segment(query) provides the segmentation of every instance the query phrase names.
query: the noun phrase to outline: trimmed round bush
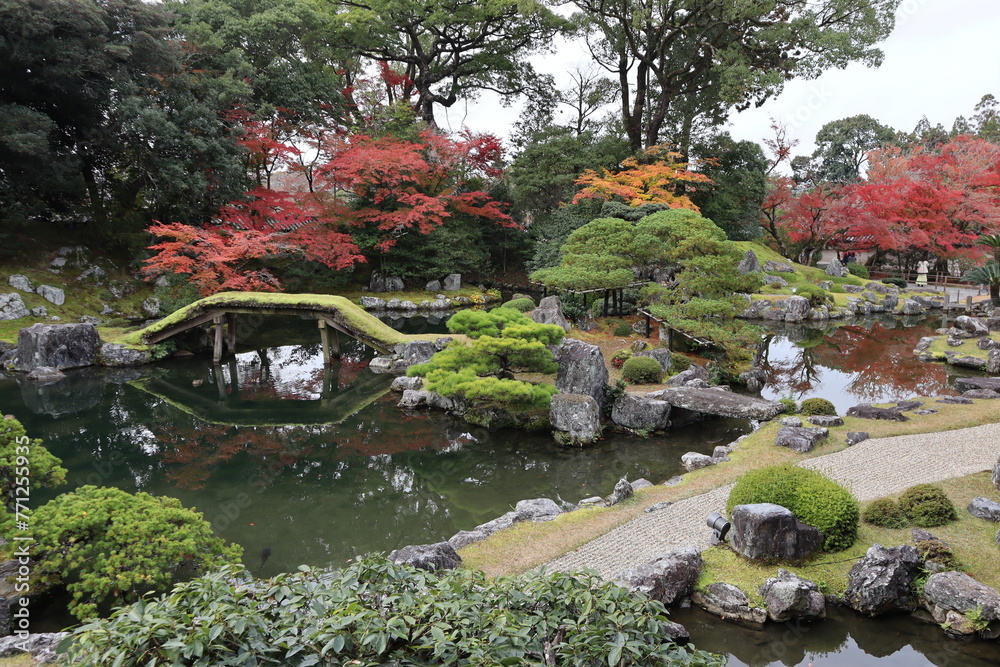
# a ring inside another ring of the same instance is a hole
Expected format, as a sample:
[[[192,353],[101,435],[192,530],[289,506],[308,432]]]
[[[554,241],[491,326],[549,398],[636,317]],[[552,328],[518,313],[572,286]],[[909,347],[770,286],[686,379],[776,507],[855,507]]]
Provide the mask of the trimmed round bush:
[[[958,515],[955,506],[941,487],[930,484],[918,484],[908,489],[900,496],[899,505],[907,517],[916,525],[922,527],[931,527],[943,525],[957,519]]]
[[[632,335],[635,333],[630,325],[626,322],[620,322],[615,328],[613,334],[614,336],[627,337]]]
[[[675,372],[681,372],[689,369],[692,363],[688,357],[682,354],[672,352],[670,357],[671,363],[670,368]]]
[[[835,406],[828,400],[821,398],[810,398],[803,401],[799,410],[801,414],[809,416],[836,416],[837,412]]]
[[[891,499],[883,498],[872,501],[865,509],[862,514],[863,521],[876,526],[895,529],[904,528],[910,523],[899,504]]]
[[[780,505],[792,511],[799,520],[820,530],[824,536],[824,549],[828,551],[839,551],[849,548],[856,540],[860,516],[858,502],[847,489],[819,473],[790,464],[785,464],[751,470],[740,477],[730,494],[727,504],[727,511],[731,512],[736,505],[763,503],[772,503]]]
[[[658,361],[650,357],[633,357],[624,362],[622,369],[622,378],[628,382],[634,384],[654,384],[662,382],[663,371]]]
[[[796,294],[809,299],[811,306],[816,307],[830,303],[833,303],[833,299],[828,292],[819,286],[806,284],[798,286],[796,290]]]
[[[526,297],[520,298],[513,299],[501,305],[504,308],[509,308],[523,313],[531,311],[536,307],[534,301],[529,298]]]
[[[889,277],[881,279],[881,283],[892,285],[901,289],[905,289],[907,286],[907,282],[905,279],[897,277]]]
[[[868,268],[864,265],[856,262],[848,262],[845,266],[849,272],[851,274],[863,279],[868,279],[870,276]]]
[[[784,407],[782,414],[794,415],[798,413],[798,404],[794,399],[787,397],[778,400]]]

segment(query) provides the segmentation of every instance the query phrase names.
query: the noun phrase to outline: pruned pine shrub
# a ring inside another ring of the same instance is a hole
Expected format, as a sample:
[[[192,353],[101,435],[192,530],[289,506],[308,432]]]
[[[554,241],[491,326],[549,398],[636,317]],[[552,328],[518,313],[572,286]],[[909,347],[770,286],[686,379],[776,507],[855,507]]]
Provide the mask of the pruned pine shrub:
[[[883,498],[872,501],[863,512],[862,517],[864,521],[872,525],[887,528],[897,529],[904,528],[909,524],[909,520],[897,502],[888,498]]]
[[[524,313],[529,312],[535,308],[535,304],[532,299],[526,297],[520,298],[513,299],[501,305],[502,308],[511,309]]]
[[[178,586],[171,594],[138,602],[115,612],[111,618],[86,624],[74,631],[68,661],[73,665],[131,667],[151,665],[543,665],[613,665],[617,667],[723,667],[724,658],[673,643],[664,631],[668,613],[660,602],[589,573],[535,572],[515,577],[488,578],[481,572],[464,569],[430,572],[390,562],[380,557],[366,557],[337,572],[319,572],[302,565],[299,572],[281,574],[271,580],[252,582],[243,568],[230,567]]]
[[[751,470],[740,477],[730,494],[727,504],[727,511],[731,512],[733,507],[744,504],[771,503],[780,505],[792,511],[799,520],[820,530],[825,537],[824,546],[825,551],[841,551],[853,545],[856,540],[860,516],[858,502],[847,489],[818,472],[802,468],[791,463]]]
[[[809,416],[836,416],[837,412],[833,403],[826,399],[820,398],[811,398],[803,400],[799,410],[801,414]]]
[[[650,357],[632,357],[624,362],[622,369],[622,378],[626,381],[632,384],[654,384],[662,382],[663,371],[658,361]]]
[[[931,527],[943,525],[957,519],[958,515],[955,506],[941,487],[931,484],[918,484],[908,489],[900,496],[899,503],[906,516],[916,525],[922,527]]]

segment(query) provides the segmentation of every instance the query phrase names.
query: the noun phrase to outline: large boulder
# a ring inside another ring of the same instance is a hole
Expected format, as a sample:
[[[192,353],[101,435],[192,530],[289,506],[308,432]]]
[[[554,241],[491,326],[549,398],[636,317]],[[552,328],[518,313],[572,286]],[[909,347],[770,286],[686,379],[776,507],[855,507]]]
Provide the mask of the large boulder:
[[[779,430],[775,441],[775,445],[785,447],[799,452],[806,453],[812,451],[818,442],[828,437],[829,432],[827,428],[823,427],[808,427],[782,426]]]
[[[596,401],[589,395],[578,393],[561,393],[552,397],[550,405],[550,422],[556,431],[555,436],[558,443],[566,445],[582,446],[595,442],[600,433],[600,409]]]
[[[9,293],[7,294],[0,294],[0,321],[6,321],[20,319],[27,317],[31,314],[23,302],[20,295],[16,293]]]
[[[531,319],[535,322],[541,324],[553,324],[562,327],[566,332],[572,327],[563,312],[561,302],[558,296],[550,296],[542,299],[539,304],[530,314]]]
[[[411,366],[429,361],[438,350],[434,342],[425,340],[417,340],[406,343],[399,355],[399,357],[392,365],[391,370],[395,373],[403,373]]]
[[[698,379],[707,381],[708,377],[708,373],[705,368],[696,364],[692,364],[689,368],[676,374],[668,379],[664,384],[670,387],[683,387],[690,381]]]
[[[850,416],[865,419],[899,421],[906,421],[909,419],[897,408],[882,408],[865,405],[860,405],[849,408],[846,414]]]
[[[877,544],[868,549],[865,556],[852,567],[844,600],[847,605],[858,612],[871,616],[903,611],[911,612],[915,605],[910,585],[920,569],[921,559],[916,549],[909,545],[887,548]]]
[[[732,509],[730,539],[733,549],[748,559],[763,562],[770,562],[803,559],[820,549],[823,544],[823,534],[816,528],[800,522],[788,508],[772,503],[759,503],[755,504],[738,505]]]
[[[26,276],[19,274],[14,274],[9,277],[8,284],[15,289],[28,293],[34,293],[34,288],[30,280]]]
[[[55,305],[60,306],[65,303],[65,293],[62,289],[47,285],[42,285],[37,288],[37,294]]]
[[[747,250],[743,258],[736,267],[737,272],[741,274],[756,272],[760,272],[761,269],[759,261],[753,250]]]
[[[773,622],[784,622],[794,619],[819,620],[826,617],[825,598],[815,583],[797,576],[782,568],[778,570],[777,577],[767,579],[760,588],[760,593],[764,598],[768,616]]]
[[[410,545],[391,552],[388,558],[395,563],[412,565],[417,568],[432,571],[457,568],[463,561],[449,542],[441,542],[427,545]]]
[[[696,452],[687,452],[681,456],[681,461],[686,470],[689,472],[714,465],[718,462],[714,457]]]
[[[634,494],[634,489],[629,481],[626,477],[622,477],[616,484],[612,492],[608,497],[604,499],[604,505],[609,506],[617,504],[633,496]]]
[[[462,284],[462,276],[458,273],[453,273],[446,276],[443,282],[442,289],[446,291],[456,291],[460,289]]]
[[[808,316],[810,311],[810,300],[801,296],[791,296],[791,297],[777,301],[775,305],[785,311],[784,321],[794,323],[804,321]]]
[[[101,345],[100,338],[95,327],[90,324],[76,324],[50,325],[38,323],[21,330],[18,336],[17,354],[14,358],[14,370],[28,372],[40,366],[47,366],[63,369],[83,367],[93,365]]]
[[[763,266],[763,270],[766,272],[789,273],[794,273],[796,268],[789,262],[780,262],[772,260],[766,260]]]
[[[983,319],[963,315],[956,318],[953,323],[953,327],[976,336],[985,336],[989,334],[989,328],[987,324]]]
[[[387,276],[380,273],[372,273],[369,288],[372,292],[385,292],[402,291],[405,286],[401,278],[393,276]]]
[[[583,394],[592,397],[598,406],[604,405],[604,386],[608,383],[609,376],[600,347],[574,339],[567,339],[560,351],[556,387],[560,393],[575,394]]]
[[[674,407],[710,415],[763,421],[772,419],[784,410],[784,405],[780,403],[747,396],[715,388],[671,387],[646,395],[667,402]]]
[[[25,636],[13,635],[0,639],[0,658],[8,658],[22,656],[26,651],[39,664],[56,663],[57,655],[57,647],[71,633],[65,632],[56,633],[35,633]],[[19,661],[14,664],[23,664]]]
[[[645,431],[666,430],[670,424],[669,418],[671,407],[669,403],[652,398],[630,394],[625,394],[615,401],[612,412],[612,420],[615,424],[632,430]]]
[[[835,257],[829,263],[825,269],[825,274],[835,277],[844,277],[849,275],[849,271],[843,263],[839,259]]]
[[[693,547],[685,547],[658,556],[651,562],[620,571],[615,577],[631,589],[643,593],[668,606],[692,594],[703,564],[699,550]]]
[[[536,499],[522,500],[516,504],[514,511],[517,516],[516,521],[545,521],[553,519],[562,512],[561,507],[554,501],[548,498],[540,498]]]
[[[996,391],[1000,391],[1000,377],[969,377],[967,378],[959,378],[955,380],[954,385],[955,390],[961,393],[972,390],[981,389]]]
[[[994,522],[1000,522],[1000,503],[988,498],[982,497],[975,497],[968,506],[967,510],[972,516]]]
[[[115,367],[122,367],[144,365],[152,362],[152,356],[151,351],[131,349],[121,344],[107,343],[100,347],[98,358],[99,363],[104,366]]]
[[[744,592],[734,585],[726,583],[714,583],[709,585],[702,591],[697,591],[690,596],[694,602],[710,613],[717,615],[727,620],[739,621],[756,626],[762,625],[767,619],[767,610],[751,606],[749,599]]]
[[[947,624],[953,634],[972,634],[978,631],[983,637],[996,638],[1000,633],[1000,593],[966,574],[958,571],[948,571],[932,574],[924,584],[923,595],[926,606],[936,621]],[[975,624],[969,617],[971,611],[976,615]]]

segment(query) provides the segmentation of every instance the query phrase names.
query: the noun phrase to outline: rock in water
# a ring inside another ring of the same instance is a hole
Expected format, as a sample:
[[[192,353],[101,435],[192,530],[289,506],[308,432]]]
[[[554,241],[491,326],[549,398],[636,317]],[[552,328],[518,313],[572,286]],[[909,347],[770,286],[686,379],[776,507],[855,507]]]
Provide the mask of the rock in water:
[[[915,605],[911,590],[912,581],[919,569],[921,562],[920,556],[913,546],[905,545],[889,548],[877,544],[869,548],[865,556],[852,567],[844,600],[848,606],[863,614],[875,616],[893,612],[911,611]]]
[[[633,430],[650,431],[663,430],[669,427],[670,403],[652,398],[625,394],[615,401],[612,412],[612,420],[615,424]]]
[[[574,393],[561,393],[552,397],[550,405],[550,421],[556,432],[556,439],[560,444],[580,446],[592,443],[596,440],[600,432],[600,410],[596,401],[590,395]]]
[[[764,598],[769,618],[776,622],[783,622],[794,619],[817,620],[826,618],[825,597],[814,582],[804,579],[783,569],[779,569],[777,577],[767,579],[760,589],[760,593]]]
[[[29,372],[40,366],[49,366],[60,370],[94,365],[101,343],[96,328],[90,324],[47,325],[38,323],[19,331],[17,353],[14,359],[14,369],[23,372]]]
[[[708,585],[703,592],[695,592],[692,596],[692,600],[707,611],[728,620],[737,620],[756,625],[762,625],[767,619],[767,613],[765,609],[752,607],[746,594],[736,586],[726,583],[714,583]]]
[[[800,560],[812,554],[823,546],[823,535],[818,529],[798,521],[794,514],[787,508],[773,503],[759,503],[735,506],[730,520],[732,525],[729,535],[733,549],[748,559],[764,562],[770,562],[786,560]]]
[[[431,571],[453,569],[461,565],[462,559],[448,541],[434,544],[424,545],[410,545],[394,551],[389,554],[389,560],[401,564],[408,564],[420,569]]]
[[[600,348],[575,339],[568,339],[560,352],[556,385],[559,392],[569,394],[583,394],[592,397],[598,406],[604,405],[604,387],[609,377]]]

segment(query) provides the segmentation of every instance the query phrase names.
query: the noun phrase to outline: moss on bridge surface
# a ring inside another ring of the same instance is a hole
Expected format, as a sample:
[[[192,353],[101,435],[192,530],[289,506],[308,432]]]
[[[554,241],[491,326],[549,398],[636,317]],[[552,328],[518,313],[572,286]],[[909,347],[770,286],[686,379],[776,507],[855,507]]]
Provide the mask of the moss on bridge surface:
[[[199,300],[144,328],[122,336],[116,342],[138,346],[146,344],[150,338],[171,327],[214,310],[241,309],[298,309],[325,313],[349,331],[353,331],[366,338],[386,348],[390,348],[394,345],[420,339],[436,337],[440,334],[423,336],[402,334],[344,297],[324,294],[295,294],[252,292],[223,292]]]

